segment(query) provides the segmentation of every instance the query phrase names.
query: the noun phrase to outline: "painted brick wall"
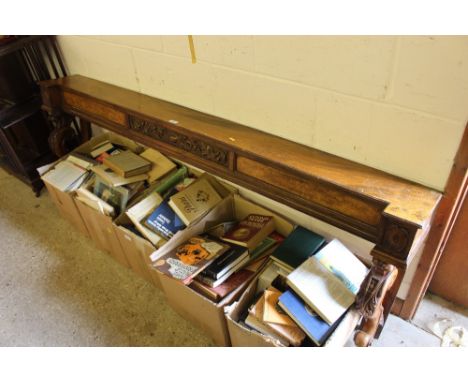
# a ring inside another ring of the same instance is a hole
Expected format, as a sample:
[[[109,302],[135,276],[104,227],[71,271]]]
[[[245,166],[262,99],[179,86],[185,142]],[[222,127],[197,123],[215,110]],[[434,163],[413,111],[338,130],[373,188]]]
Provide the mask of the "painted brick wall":
[[[323,36],[194,36],[197,64],[191,63],[187,36],[60,36],[59,41],[70,73],[84,75],[225,118],[365,164],[437,189],[443,189],[468,116],[468,37]],[[294,212],[294,217],[303,224],[318,231],[335,233],[330,227]],[[336,232],[351,247],[366,253],[370,246],[343,233]],[[405,286],[399,296],[404,297],[416,264],[404,280]]]

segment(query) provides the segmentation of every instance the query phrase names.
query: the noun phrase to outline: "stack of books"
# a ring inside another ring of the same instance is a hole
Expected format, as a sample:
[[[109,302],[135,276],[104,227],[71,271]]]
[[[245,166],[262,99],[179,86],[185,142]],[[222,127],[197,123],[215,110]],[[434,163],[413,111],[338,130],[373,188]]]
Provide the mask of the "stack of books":
[[[42,177],[42,179],[61,191],[66,192],[71,192],[76,190],[88,179],[89,175],[88,169],[79,165],[73,161],[71,155],[67,159],[60,162],[53,168],[47,172]]]
[[[176,164],[155,150],[149,148],[140,154],[136,154],[127,147],[105,140],[90,148],[88,152],[82,153],[73,153],[67,158],[77,165],[92,171],[93,177],[89,178],[77,190],[77,199],[106,215],[114,217],[123,212],[136,195],[151,185],[150,178],[153,183],[176,168]]]
[[[259,268],[264,264],[272,250],[283,241],[284,237],[275,231],[274,217],[255,214],[251,214],[238,222],[223,222],[212,227],[202,236],[192,238],[170,253],[161,255],[158,259],[153,259],[153,266],[161,272],[182,282],[214,302],[218,302],[234,290],[247,283]]]
[[[273,262],[263,271],[258,280],[257,290],[260,297],[250,307],[245,324],[255,330],[278,341],[285,346],[305,344],[304,338],[291,334],[300,329],[314,345],[321,346],[334,330],[353,303],[360,286],[367,274],[368,268],[336,238],[328,243],[319,235],[302,227],[297,227],[272,254]],[[276,310],[290,319],[277,326],[281,323],[265,313],[260,318],[258,314],[262,299],[268,301],[272,286],[276,287],[275,298],[270,297],[269,301],[273,303]]]

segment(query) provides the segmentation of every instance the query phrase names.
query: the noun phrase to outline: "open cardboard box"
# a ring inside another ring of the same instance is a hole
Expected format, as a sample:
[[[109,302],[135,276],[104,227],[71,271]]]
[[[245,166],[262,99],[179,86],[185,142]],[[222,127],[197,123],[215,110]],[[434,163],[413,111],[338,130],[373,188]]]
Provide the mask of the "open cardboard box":
[[[231,345],[237,347],[285,347],[279,341],[252,329],[241,321],[245,318],[246,313],[255,300],[257,293],[257,288],[261,273],[260,271],[253,279],[237,301],[233,301],[231,305],[225,307],[225,314],[230,337]],[[361,317],[357,311],[350,309],[323,346],[328,347],[343,347],[351,337]]]
[[[112,223],[116,239],[122,249],[124,254],[131,269],[144,278],[152,283],[157,287],[161,289],[160,275],[151,265],[150,255],[159,250],[150,241],[126,228],[125,225],[132,224],[126,213],[123,213]],[[220,195],[223,199],[229,196],[232,191],[228,188],[224,186],[209,174],[201,174],[189,169],[189,173],[195,175],[199,178],[203,177],[207,179]],[[160,249],[174,241],[178,241],[180,236],[184,231],[193,229],[193,225],[177,233],[167,242],[163,245]],[[133,205],[148,195],[148,192],[144,192],[131,204]],[[201,216],[198,221],[203,220]]]
[[[41,176],[52,200],[58,209],[61,216],[73,224],[77,230],[86,236],[91,237],[90,233],[76,204],[74,197],[75,192],[63,192],[52,185],[42,178],[42,176],[52,169],[62,160],[66,159],[66,156],[52,164]],[[109,140],[114,143],[124,145],[135,151],[140,152],[143,148],[134,142],[119,135],[115,134],[109,132],[95,137],[76,148],[71,152],[84,153],[89,153],[94,146],[105,140]]]
[[[80,214],[92,240],[93,240],[98,248],[108,253],[123,266],[129,267],[129,263],[114,231],[113,218],[102,213],[92,208],[76,198],[76,193],[73,193],[74,202]],[[93,147],[106,140],[108,140],[112,143],[126,147],[132,151],[138,153],[142,152],[144,148],[140,145],[129,139],[109,132],[93,138],[72,151],[84,154],[89,153]]]
[[[232,303],[243,291],[245,284],[236,289],[219,302],[215,303],[179,281],[160,273],[161,284],[169,304],[176,312],[202,329],[211,337],[217,346],[230,346],[230,340],[224,312],[224,307]],[[243,198],[239,194],[234,194],[225,199],[200,221],[193,226],[181,231],[172,240],[151,256],[153,261],[165,254],[176,249],[176,247],[183,243],[193,236],[203,233],[206,229],[222,221],[235,220],[241,220],[249,214],[254,213],[274,216],[277,231],[286,237],[292,231],[293,225],[283,218],[274,213]]]

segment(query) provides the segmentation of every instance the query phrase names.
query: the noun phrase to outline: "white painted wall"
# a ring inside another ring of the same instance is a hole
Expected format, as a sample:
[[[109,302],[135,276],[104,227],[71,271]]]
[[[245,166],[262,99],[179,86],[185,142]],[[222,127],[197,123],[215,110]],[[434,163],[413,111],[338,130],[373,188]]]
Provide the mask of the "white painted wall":
[[[439,190],[443,189],[468,117],[468,37],[320,36],[194,36],[196,63],[192,65],[187,36],[60,36],[59,40],[70,74],[80,74],[170,101],[247,125],[423,184]],[[336,233],[335,229],[299,213],[286,210],[293,219],[317,231]],[[371,246],[339,230],[336,235],[357,251],[366,252]],[[404,298],[416,265],[414,263],[398,296]],[[273,208],[284,209],[273,202],[262,200]]]

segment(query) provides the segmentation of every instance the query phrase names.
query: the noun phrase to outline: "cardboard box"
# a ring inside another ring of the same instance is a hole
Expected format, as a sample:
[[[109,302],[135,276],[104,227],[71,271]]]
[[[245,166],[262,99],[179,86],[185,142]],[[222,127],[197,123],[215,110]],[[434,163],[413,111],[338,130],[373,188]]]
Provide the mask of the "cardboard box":
[[[80,233],[87,237],[91,237],[89,233],[81,215],[75,203],[74,198],[74,192],[64,192],[58,189],[43,179],[42,179],[45,185],[52,200],[60,214],[63,218],[71,223]],[[48,166],[47,171],[41,172],[40,168],[38,171],[41,175],[41,177],[50,170],[54,168],[56,164],[60,163],[60,160],[54,163],[50,166]]]
[[[132,223],[124,213],[113,223],[114,232],[117,240],[122,249],[129,267],[136,273],[151,283],[158,288],[161,289],[161,284],[157,272],[151,267],[150,256],[156,249],[148,240],[138,235],[121,225],[123,224]]]
[[[160,274],[161,285],[170,306],[180,315],[195,324],[208,334],[218,346],[230,346],[230,340],[224,312],[224,307],[232,303],[242,292],[244,288],[240,287],[227,296],[221,301],[216,303],[206,298],[182,283],[165,275]],[[205,226],[218,222],[230,220],[241,220],[251,213],[255,213],[274,216],[277,231],[284,235],[288,234],[293,230],[293,225],[281,217],[245,199],[238,195],[234,194],[225,199],[200,221],[196,225],[178,233],[176,240],[172,240],[151,256],[153,261],[158,257],[172,250],[193,236],[205,232]]]
[[[130,267],[123,250],[115,234],[113,222],[111,217],[104,215],[83,203],[79,200],[75,199],[76,205],[81,215],[91,237],[97,248],[108,253],[123,266],[128,268]]]
[[[76,193],[73,193],[74,202],[90,236],[98,248],[106,252],[122,265],[126,267],[131,267],[117,237],[114,229],[113,218],[105,215],[98,211],[90,207],[81,201],[75,198]],[[143,151],[143,147],[132,141],[124,137],[111,133],[106,133],[93,138],[72,151],[85,154],[89,153],[93,147],[106,140],[108,140],[112,143],[124,146],[136,153]]]
[[[62,217],[67,220],[80,232],[87,237],[91,237],[90,233],[79,211],[74,199],[74,192],[64,192],[58,189],[43,179],[42,178],[52,200],[53,201]],[[92,147],[107,139],[115,143],[127,146],[134,151],[138,152],[142,151],[142,147],[130,140],[113,133],[106,133],[91,139],[73,150],[72,152],[84,153],[88,153]],[[41,177],[50,170],[61,161],[59,160],[49,167],[45,172],[41,173]]]
[[[254,330],[249,327],[242,322],[242,318],[245,318],[245,313],[255,300],[258,281],[261,274],[260,272],[252,281],[242,294],[238,300],[225,308],[225,314],[231,345],[237,347],[283,347],[283,345],[278,341]],[[350,310],[327,340],[323,346],[326,347],[343,347],[350,339],[361,317],[359,313],[354,310]]]

